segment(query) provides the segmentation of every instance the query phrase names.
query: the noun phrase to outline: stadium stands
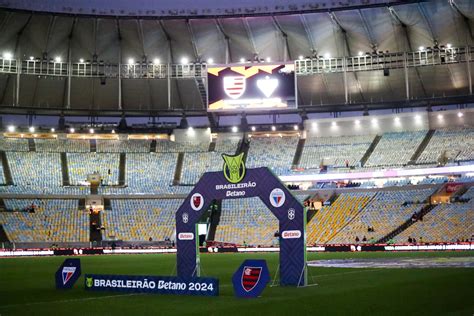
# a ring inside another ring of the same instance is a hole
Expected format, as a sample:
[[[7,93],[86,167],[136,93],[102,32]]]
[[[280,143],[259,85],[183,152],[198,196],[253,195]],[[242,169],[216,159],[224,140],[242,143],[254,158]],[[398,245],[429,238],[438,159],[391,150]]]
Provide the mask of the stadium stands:
[[[383,134],[382,138],[369,158],[366,164],[369,167],[402,166],[408,163],[428,131],[422,130],[421,131],[407,132],[387,133]]]
[[[177,153],[132,153],[127,154],[126,173],[126,181],[127,187],[123,188],[103,187],[99,187],[99,193],[108,194],[146,194],[171,193],[171,189],[177,158]]]
[[[427,146],[416,162],[422,164],[429,163],[438,163],[438,161],[444,154],[447,159],[459,161],[465,161],[474,160],[474,129],[463,128],[465,129],[442,129],[436,130]]]
[[[179,199],[142,200],[136,199],[111,200],[111,204],[112,210],[103,211],[102,219],[102,223],[105,228],[103,235],[103,240],[148,241],[150,237],[154,241],[162,241],[166,238],[174,239],[174,233],[175,213],[183,201]]]
[[[9,210],[19,210],[14,212],[0,212],[0,224],[2,224],[10,241],[15,242],[85,242],[89,241],[89,217],[87,212],[78,210],[78,200],[12,200],[6,199],[5,204]],[[21,210],[33,204],[37,206],[36,213],[29,213]]]
[[[246,166],[250,168],[268,166],[272,171],[278,175],[284,175],[290,173],[299,137],[252,137],[250,143],[250,147],[247,158]]]
[[[334,237],[328,240],[329,243],[354,243],[357,236],[362,243],[363,236],[366,236],[367,242],[374,242],[383,237],[410,218],[414,213],[418,211],[424,206],[427,199],[436,189],[411,189],[409,190],[394,190],[377,192],[374,198],[363,208],[359,214],[355,214],[350,220],[345,227],[340,230]],[[368,227],[374,227],[374,232],[368,232]]]
[[[352,193],[343,193],[336,199],[332,205],[323,207],[313,218],[308,224],[307,231],[308,236],[307,239],[308,244],[321,244],[326,243],[342,228],[348,223],[360,212],[375,194],[371,192],[356,192]]]
[[[106,153],[120,153],[124,152],[129,153],[146,153],[150,151],[150,146],[151,140],[97,140],[97,152]]]
[[[60,139],[36,139],[34,140],[36,147],[36,152],[67,152],[71,153],[76,152],[81,152],[85,153],[90,151],[90,144],[89,140],[82,140],[70,139],[66,140]]]
[[[194,184],[197,182],[204,172],[213,171],[217,171],[222,169],[223,161],[220,153],[214,152],[207,152],[203,153],[185,153],[184,158],[183,169],[181,177],[181,184]]]
[[[240,245],[262,245],[269,246],[278,244],[277,239],[273,236],[279,229],[277,218],[272,214],[259,198],[247,198],[245,199],[239,199],[223,200],[222,205],[222,211],[220,219],[220,223],[217,227],[215,238],[216,241],[234,243]]]
[[[29,151],[28,143],[28,139],[14,138],[6,138],[0,137],[0,150],[7,151]]]
[[[474,201],[471,196],[474,196],[474,188],[472,188],[462,196],[466,198],[472,198],[466,203],[440,204],[423,217],[423,221],[418,221],[400,234],[395,237],[395,242],[406,243],[409,237],[414,238],[419,242],[452,242],[469,240],[474,232]]]
[[[157,144],[156,151],[166,153],[171,152],[175,153],[180,152],[204,152],[208,151],[209,146],[209,142],[196,143],[192,142],[181,142],[179,143],[167,140],[163,140],[159,139],[161,140],[157,140]]]
[[[87,180],[87,175],[98,172],[101,176],[103,180],[103,184],[110,185],[118,185],[119,154],[109,153],[110,154],[100,153],[68,153],[67,155],[70,180],[72,185],[78,185]],[[60,165],[58,161],[57,165]]]
[[[56,167],[60,166],[60,156],[56,153],[32,153],[8,152],[7,155],[8,160],[12,173],[14,183],[20,185],[35,185],[41,187],[61,186],[61,171]]]
[[[332,137],[308,137],[306,140],[299,167],[307,169],[319,169],[321,165],[329,165],[337,168],[346,167],[346,161],[350,167],[352,166],[358,167],[362,158],[371,144],[375,136],[373,135],[366,135],[362,136]]]

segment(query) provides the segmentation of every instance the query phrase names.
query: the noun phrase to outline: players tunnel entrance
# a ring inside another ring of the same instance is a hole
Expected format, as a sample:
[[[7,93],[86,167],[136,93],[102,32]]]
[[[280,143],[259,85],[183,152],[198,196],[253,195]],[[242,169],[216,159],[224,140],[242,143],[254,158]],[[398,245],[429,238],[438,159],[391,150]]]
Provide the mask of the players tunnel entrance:
[[[203,175],[194,188],[186,198],[176,213],[177,272],[179,277],[192,277],[200,275],[197,225],[205,212],[207,212],[213,200],[218,200],[250,198],[258,198],[278,220],[278,230],[281,236],[280,241],[280,285],[299,286],[306,285],[306,235],[305,231],[306,217],[304,208],[272,172],[267,168],[256,168],[252,169],[238,168],[233,169],[233,177],[229,176],[231,167],[226,171],[227,159],[224,168],[224,172],[208,172]],[[240,176],[235,175],[240,172]]]

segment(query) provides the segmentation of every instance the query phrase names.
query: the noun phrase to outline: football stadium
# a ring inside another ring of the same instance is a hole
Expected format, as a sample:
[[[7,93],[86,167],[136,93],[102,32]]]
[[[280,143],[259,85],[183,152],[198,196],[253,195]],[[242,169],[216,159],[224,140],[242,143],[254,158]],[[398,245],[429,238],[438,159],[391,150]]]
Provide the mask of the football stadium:
[[[114,0],[0,0],[0,315],[241,315],[474,315],[474,67],[474,0],[316,0],[213,1],[209,0]]]

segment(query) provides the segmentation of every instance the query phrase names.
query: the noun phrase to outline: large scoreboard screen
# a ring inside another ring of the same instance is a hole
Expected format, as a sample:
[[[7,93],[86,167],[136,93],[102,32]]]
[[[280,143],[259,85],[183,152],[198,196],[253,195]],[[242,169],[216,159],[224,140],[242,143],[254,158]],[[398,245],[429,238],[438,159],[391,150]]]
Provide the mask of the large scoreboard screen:
[[[293,109],[297,107],[297,103],[295,95],[295,77],[294,64],[274,65],[263,64],[259,65],[250,65],[222,66],[208,67],[208,111],[239,111],[273,109]]]

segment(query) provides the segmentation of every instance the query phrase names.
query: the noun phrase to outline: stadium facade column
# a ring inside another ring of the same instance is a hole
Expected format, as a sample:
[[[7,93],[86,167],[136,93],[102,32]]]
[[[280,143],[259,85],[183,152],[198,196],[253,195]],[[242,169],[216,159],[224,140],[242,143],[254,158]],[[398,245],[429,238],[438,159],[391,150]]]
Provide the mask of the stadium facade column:
[[[279,222],[280,246],[280,285],[301,286],[306,285],[306,234],[305,230],[306,220],[306,212],[301,204],[268,168],[246,169],[241,181],[237,183],[231,183],[223,172],[208,172],[203,175],[194,188],[186,198],[176,213],[177,272],[180,277],[193,277],[199,275],[200,264],[198,255],[199,251],[197,240],[198,239],[196,225],[213,200],[259,197],[266,206],[277,218]]]

